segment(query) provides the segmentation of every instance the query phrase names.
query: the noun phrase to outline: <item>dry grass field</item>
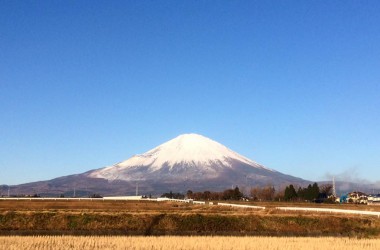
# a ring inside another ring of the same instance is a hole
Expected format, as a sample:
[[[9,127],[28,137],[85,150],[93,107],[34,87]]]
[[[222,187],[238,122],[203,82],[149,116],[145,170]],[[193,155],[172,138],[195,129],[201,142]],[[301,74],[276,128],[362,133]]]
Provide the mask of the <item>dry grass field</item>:
[[[83,210],[100,211],[128,211],[132,212],[147,211],[173,211],[191,209],[190,204],[180,203],[164,202],[142,201],[113,201],[95,200],[91,201],[85,200],[60,200],[54,201],[48,200],[44,201],[31,199],[33,200],[0,200],[0,211],[21,211],[44,210],[64,210],[69,211],[76,210],[85,211]]]
[[[193,210],[195,207],[204,211],[209,211],[210,207],[192,205],[185,203],[162,202],[146,201],[111,201],[95,200],[91,201],[85,200],[68,200],[70,201],[63,200],[51,201],[47,200],[45,201],[35,200],[0,200],[0,211],[41,210],[85,210],[108,211],[136,211],[134,212],[143,211],[160,211],[164,210],[168,211]],[[380,205],[341,204],[321,204],[301,202],[296,202],[292,203],[286,202],[242,202],[234,201],[231,203],[250,205],[263,206],[270,210],[282,206],[312,207],[327,208],[347,209],[373,211],[380,211]],[[218,210],[231,210],[231,209],[224,207],[219,207]],[[210,210],[214,210],[217,208],[214,208]],[[228,201],[224,201],[224,202],[228,203]]]
[[[250,205],[263,206],[267,208],[266,211],[251,209],[246,209],[215,206],[193,205],[186,203],[163,202],[145,201],[114,201],[92,200],[94,201],[82,200],[79,201],[75,200],[40,201],[31,199],[33,200],[17,200],[19,201],[0,200],[0,211],[49,211],[53,210],[58,211],[116,211],[121,212],[125,211],[132,212],[195,212],[209,213],[220,212],[250,213],[283,213],[280,211],[274,211],[275,207],[279,207],[283,206],[287,207],[291,206],[304,207],[330,208],[359,210],[372,211],[380,211],[380,206],[372,205],[373,206],[353,204],[327,204],[305,203],[273,202],[234,202],[232,203]]]
[[[300,206],[299,203],[254,203],[258,205],[265,205],[268,209],[262,210],[216,206],[194,205],[185,203],[142,201],[83,201],[42,201],[30,200],[8,201],[0,200],[0,235],[137,235],[196,235],[273,236],[340,236],[375,238],[380,238],[380,219],[373,216],[330,214],[313,212],[281,211],[274,208],[278,204],[278,206]],[[328,207],[351,209],[355,209],[355,205],[344,206],[338,205],[312,204],[321,207]],[[362,205],[356,207],[362,209],[378,209],[378,206],[374,207]]]
[[[378,205],[366,205],[362,204],[342,203],[323,203],[303,202],[245,202],[241,201],[237,202],[232,202],[238,204],[238,203],[245,204],[263,206],[270,209],[272,208],[279,207],[293,207],[291,206],[300,207],[312,207],[323,208],[344,209],[360,210],[369,211],[380,211],[380,206]]]
[[[0,250],[14,250],[31,249],[35,250],[56,249],[81,249],[79,250],[114,249],[147,250],[155,249],[160,250],[189,249],[220,250],[242,249],[246,250],[250,249],[285,250],[299,250],[303,249],[312,250],[320,249],[339,250],[367,250],[380,249],[380,240],[376,239],[338,238],[328,237],[312,238],[308,237],[298,238],[292,237],[214,237],[198,236],[178,237],[172,236],[152,237],[143,237],[139,236],[135,237],[111,236],[107,237],[103,236],[94,237],[82,236],[4,236],[0,237]]]

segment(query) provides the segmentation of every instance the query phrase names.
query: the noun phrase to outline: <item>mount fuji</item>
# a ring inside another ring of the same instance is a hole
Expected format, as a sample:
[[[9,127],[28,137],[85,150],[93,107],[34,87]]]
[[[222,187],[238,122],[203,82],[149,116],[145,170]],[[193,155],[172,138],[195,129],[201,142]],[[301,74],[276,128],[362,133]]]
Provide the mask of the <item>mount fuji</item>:
[[[237,153],[217,142],[198,134],[183,134],[142,154],[134,156],[126,160],[113,165],[79,174],[61,177],[51,180],[24,184],[12,187],[20,193],[26,193],[31,190],[35,192],[49,194],[70,192],[70,190],[76,189],[77,194],[88,192],[104,195],[118,195],[133,194],[138,184],[140,193],[151,194],[158,194],[172,190],[174,192],[185,192],[189,189],[196,191],[219,191],[236,186],[247,188],[253,186],[273,185],[277,188],[290,184],[309,184],[310,182],[299,178],[284,174],[259,164]]]
[[[201,179],[208,180],[220,177],[224,173],[235,169],[239,172],[239,166],[250,166],[254,172],[261,171],[268,171],[273,173],[276,171],[268,169],[229,149],[221,144],[203,136],[195,134],[185,134],[177,137],[143,154],[134,156],[127,160],[114,165],[90,172],[87,176],[95,178],[104,178],[110,180],[118,179],[127,181],[167,179],[183,180],[190,179],[194,180]],[[241,170],[247,175],[249,172]]]

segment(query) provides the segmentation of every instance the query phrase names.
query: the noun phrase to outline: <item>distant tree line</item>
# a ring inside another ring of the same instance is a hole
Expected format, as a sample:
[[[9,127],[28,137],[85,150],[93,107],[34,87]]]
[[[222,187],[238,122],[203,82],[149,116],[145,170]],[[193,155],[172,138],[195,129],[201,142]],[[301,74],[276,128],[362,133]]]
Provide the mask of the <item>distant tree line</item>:
[[[172,199],[184,199],[185,197],[185,195],[180,193],[173,193],[171,190],[169,193],[165,193],[160,196],[163,197],[164,197]]]
[[[284,200],[287,201],[313,201],[320,202],[325,201],[331,196],[332,186],[329,184],[324,185],[320,187],[319,187],[317,183],[312,184],[314,185],[309,184],[308,186],[304,188],[300,187],[299,186],[297,192],[296,189],[292,184],[286,187],[284,193]]]
[[[239,189],[239,187],[236,187],[232,189],[227,189],[222,192],[213,192],[209,191],[199,192],[193,192],[192,190],[188,190],[186,194],[187,199],[202,200],[239,200],[243,198],[243,194],[242,193]],[[182,199],[186,196],[185,195],[180,193],[173,193],[171,190],[169,193],[165,193],[160,196],[163,197],[178,199]]]
[[[306,187],[299,187],[292,184],[278,191],[274,187],[273,185],[269,185],[262,187],[257,186],[250,189],[249,195],[245,196],[243,194],[237,186],[231,189],[227,189],[221,192],[204,191],[202,192],[193,192],[192,190],[188,190],[186,194],[169,192],[161,195],[163,197],[178,199],[184,199],[185,197],[196,200],[236,200],[247,199],[257,201],[312,201],[316,202],[329,201],[328,198],[331,197],[332,189],[332,185],[326,184],[319,187],[317,183],[310,184]]]
[[[254,200],[255,201],[271,201],[275,200],[275,191],[276,191],[274,187],[270,185],[268,185],[264,187],[255,187],[251,188],[250,193],[250,198]]]
[[[188,199],[201,200],[239,200],[243,198],[243,193],[238,189],[240,188],[236,186],[235,188],[231,189],[227,189],[222,192],[213,192],[209,191],[199,192],[193,192],[190,190],[188,190],[187,195]]]

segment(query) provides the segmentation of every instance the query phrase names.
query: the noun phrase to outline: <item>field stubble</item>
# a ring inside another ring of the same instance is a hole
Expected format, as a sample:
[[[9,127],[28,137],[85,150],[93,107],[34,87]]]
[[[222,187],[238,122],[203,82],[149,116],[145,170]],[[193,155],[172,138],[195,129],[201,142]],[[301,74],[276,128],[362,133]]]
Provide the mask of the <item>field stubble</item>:
[[[380,240],[376,239],[338,238],[326,237],[315,238],[305,237],[232,237],[190,236],[186,237],[172,236],[152,237],[130,236],[126,237],[120,236],[42,236],[0,236],[0,250],[8,250],[31,249],[35,250],[54,249],[76,249],[85,250],[89,249],[93,250],[102,249],[120,249],[141,250],[154,249],[163,250],[186,249],[190,250],[194,249],[217,250],[243,249],[294,250],[308,249],[309,250],[325,249],[336,250],[365,250],[380,249]]]
[[[35,201],[0,201],[0,234],[5,235],[135,235],[229,235],[242,236],[246,235],[261,236],[336,236],[380,237],[380,219],[367,216],[327,214],[313,212],[281,211],[274,209],[274,203],[265,210],[234,208],[228,207],[196,205],[169,202],[133,201]]]

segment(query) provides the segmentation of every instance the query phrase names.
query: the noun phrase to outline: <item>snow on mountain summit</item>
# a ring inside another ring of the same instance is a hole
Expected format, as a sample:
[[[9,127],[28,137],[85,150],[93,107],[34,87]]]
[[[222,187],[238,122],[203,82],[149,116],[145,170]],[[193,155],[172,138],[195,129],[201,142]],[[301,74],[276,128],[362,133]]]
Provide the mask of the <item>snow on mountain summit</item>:
[[[285,186],[293,183],[304,187],[312,182],[267,168],[233,151],[217,142],[198,134],[184,134],[162,144],[143,154],[134,156],[126,160],[113,165],[98,169],[94,169],[81,174],[77,174],[59,177],[51,180],[24,184],[12,188],[16,193],[28,193],[32,190],[39,190],[48,193],[59,194],[68,187],[75,187],[79,191],[97,193],[103,196],[127,195],[134,194],[137,190],[145,194],[158,195],[169,191],[185,193],[189,190],[196,192],[213,191],[218,191],[237,186],[248,192],[249,188],[253,186],[263,187],[268,185]]]
[[[170,166],[183,162],[199,164],[207,164],[211,162],[216,162],[218,161],[224,164],[228,165],[226,159],[231,158],[237,159],[248,164],[257,164],[223,146],[223,145],[203,136],[196,134],[183,134],[141,155],[136,156],[126,161],[119,164],[124,166],[133,165],[150,165],[150,160],[152,160],[152,167],[159,168],[166,163]]]
[[[272,171],[249,159],[233,151],[221,144],[201,135],[195,134],[183,134],[143,154],[134,156],[125,161],[116,164],[93,172],[89,175],[92,177],[104,178],[108,179],[113,178],[117,178],[128,179],[126,173],[121,173],[123,172],[141,167],[147,167],[147,171],[151,173],[167,167],[170,171],[181,166],[185,168],[191,168],[203,171],[207,168],[209,172],[215,172],[218,170],[214,166],[232,167],[232,162],[239,162],[253,167]]]

